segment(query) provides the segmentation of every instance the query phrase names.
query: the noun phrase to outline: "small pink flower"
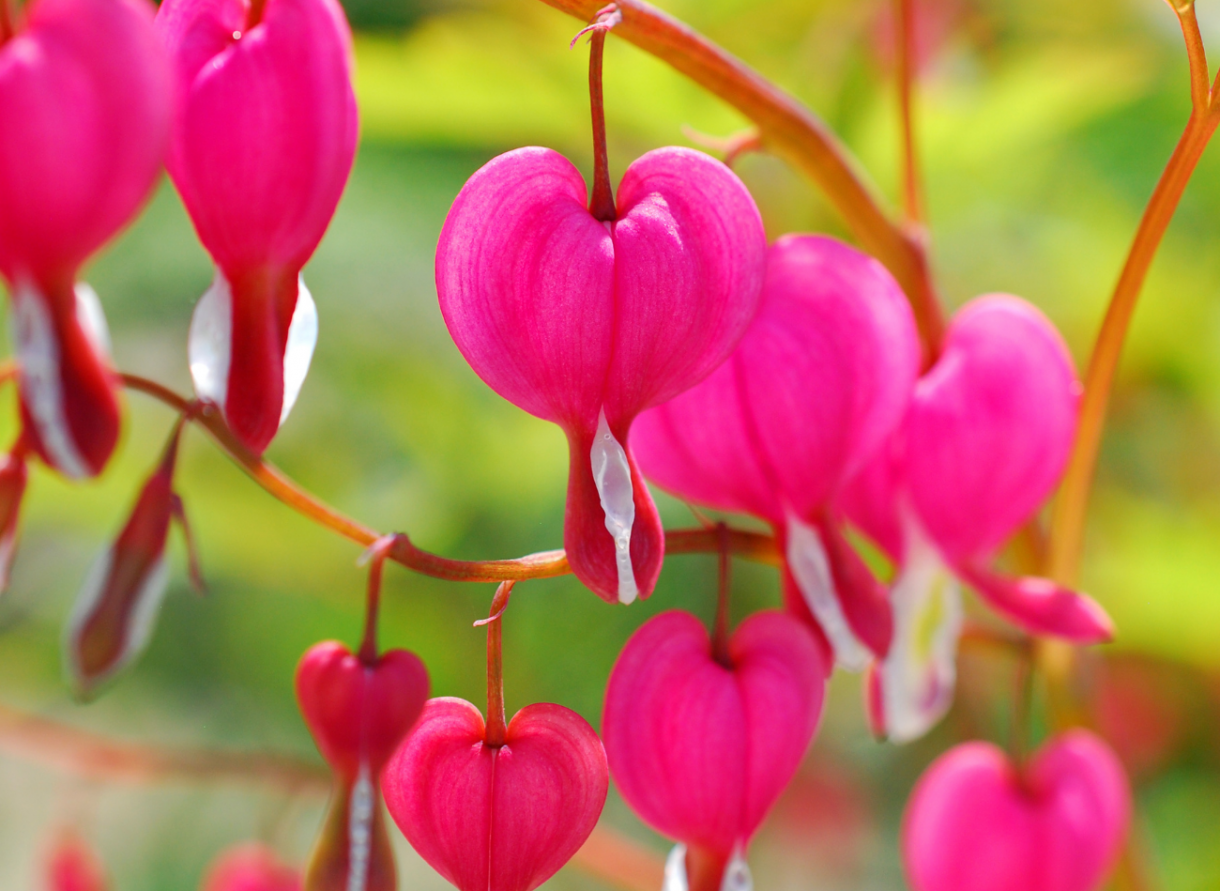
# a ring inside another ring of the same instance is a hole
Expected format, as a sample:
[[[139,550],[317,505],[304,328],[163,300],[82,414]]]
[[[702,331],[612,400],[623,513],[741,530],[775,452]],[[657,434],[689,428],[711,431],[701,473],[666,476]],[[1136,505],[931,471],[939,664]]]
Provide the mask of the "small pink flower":
[[[262,843],[248,842],[231,847],[222,852],[209,867],[201,884],[201,891],[301,891],[302,883],[300,871],[281,862],[275,852]]]
[[[46,859],[46,888],[50,891],[106,891],[110,886],[103,866],[95,851],[73,831],[63,831],[55,840]]]
[[[487,745],[483,717],[475,706],[461,699],[441,698],[430,700],[420,721],[393,758],[383,776],[387,806],[395,822],[417,852],[460,891],[531,891],[549,878],[573,856],[592,831],[603,808],[609,782],[605,752],[595,733],[579,715],[556,704],[531,704],[520,710],[508,724],[503,746]]]
[[[349,174],[357,141],[357,113],[351,79],[351,37],[337,0],[267,0],[257,22],[255,7],[242,0],[165,0],[156,20],[174,63],[178,102],[167,166],[205,246],[218,266],[214,282],[196,307],[190,331],[190,364],[197,394],[220,405],[231,429],[252,451],[261,454],[291,410],[305,378],[317,338],[317,310],[299,275],[329,224]]]
[[[170,113],[170,86],[164,54],[152,29],[152,7],[141,0],[34,0],[25,8],[14,37],[0,44],[0,271],[10,288],[13,336],[20,365],[21,412],[31,445],[44,461],[69,477],[82,478],[99,474],[112,452],[119,434],[120,412],[104,317],[95,292],[75,279],[82,264],[130,219],[152,189],[166,146]]]
[[[88,573],[65,628],[64,653],[67,672],[79,695],[87,696],[137,658],[148,643],[168,584],[169,570],[165,551],[171,520],[176,519],[187,528],[181,501],[172,488],[181,425],[174,430],[159,466],[146,481],[126,522],[113,544],[98,557]],[[191,557],[192,581],[202,585],[192,550]]]
[[[957,579],[973,586],[988,604],[1030,632],[1061,637],[1079,644],[1109,640],[1113,627],[1103,610],[1090,598],[1041,578],[1008,578],[988,568],[998,549],[1032,516],[1054,488],[1064,468],[1074,435],[1080,389],[1068,352],[1056,330],[1038,310],[1016,297],[992,294],[972,301],[952,319],[939,361],[918,381],[904,425],[883,451],[850,485],[840,502],[851,519],[890,554],[902,567],[891,592],[896,618],[895,645],[879,668],[873,707],[886,733],[898,740],[918,737],[945,712],[952,700],[955,653],[962,614]]]
[[[321,753],[333,770],[337,782],[325,824],[306,873],[306,886],[313,891],[343,891],[354,887],[370,891],[392,891],[396,886],[393,858],[380,801],[380,777],[383,768],[422,712],[430,689],[426,667],[415,654],[402,650],[388,650],[370,664],[361,660],[339,642],[327,641],[312,646],[299,662],[296,678],[297,698],[306,721]]]
[[[680,841],[703,861],[714,860],[723,871],[744,849],[805,755],[820,719],[829,665],[806,625],[784,613],[770,611],[753,614],[729,638],[725,654],[718,660],[703,624],[689,613],[670,611],[649,620],[628,640],[611,674],[606,693],[603,730],[611,771],[623,796],[641,818],[660,833]]]
[[[877,261],[831,238],[792,234],[779,239],[769,253],[762,303],[757,317],[731,358],[699,386],[640,417],[631,442],[648,477],[681,497],[717,508],[754,514],[775,526],[786,558],[785,595],[791,609],[813,619],[829,640],[839,664],[857,671],[889,649],[893,625],[886,593],[841,534],[832,506],[846,480],[869,459],[901,420],[918,372],[919,350],[912,314],[899,286]]]
[[[580,174],[563,156],[543,148],[522,148],[494,158],[467,182],[449,213],[437,249],[436,274],[441,310],[456,344],[476,372],[502,396],[532,414],[561,425],[569,440],[570,464],[564,538],[568,558],[577,577],[601,597],[626,603],[651,593],[660,570],[664,548],[663,529],[627,442],[634,416],[698,383],[724,360],[744,332],[757,307],[765,244],[759,213],[744,186],[724,165],[692,149],[666,148],[646,153],[629,167],[619,188],[616,219],[602,223],[586,207],[586,187]]]
[[[1024,767],[1015,766],[1001,750],[989,743],[973,742],[958,746],[938,758],[919,781],[908,804],[902,831],[902,852],[907,874],[914,891],[1096,891],[1114,864],[1127,833],[1131,809],[1131,795],[1125,775],[1115,755],[1096,735],[1077,729],[1051,740]]]

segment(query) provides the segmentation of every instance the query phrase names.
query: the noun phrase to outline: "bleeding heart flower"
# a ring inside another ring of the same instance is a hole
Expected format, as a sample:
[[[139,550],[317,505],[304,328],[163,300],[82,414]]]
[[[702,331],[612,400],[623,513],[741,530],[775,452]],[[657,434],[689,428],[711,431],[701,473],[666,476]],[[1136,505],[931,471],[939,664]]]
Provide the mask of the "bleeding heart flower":
[[[720,660],[702,623],[689,613],[670,611],[649,620],[628,640],[611,674],[606,692],[603,731],[611,771],[622,795],[643,820],[659,832],[686,844],[686,871],[692,873],[691,887],[707,887],[693,876],[695,863],[710,864],[716,888],[734,852],[742,852],[797,768],[814,736],[822,709],[828,667],[821,650],[805,625],[785,613],[769,611],[752,614],[730,637]]]
[[[201,891],[301,891],[302,885],[300,871],[281,862],[273,850],[260,843],[250,842],[234,846],[221,853],[210,866],[201,885]]]
[[[776,529],[786,558],[785,593],[790,607],[800,615],[815,617],[842,666],[858,671],[888,650],[893,626],[885,591],[843,537],[831,507],[845,481],[863,465],[902,419],[918,371],[919,349],[913,317],[902,291],[879,262],[830,238],[790,234],[779,239],[769,252],[762,303],[757,317],[731,358],[699,386],[638,418],[631,442],[645,472],[656,483],[682,497],[725,510],[744,511],[768,520]]]
[[[415,654],[402,650],[387,651],[370,663],[360,659],[339,642],[329,641],[314,645],[302,658],[296,673],[297,699],[317,746],[335,773],[336,787],[323,831],[306,873],[306,886],[313,891],[393,891],[396,887],[393,858],[380,801],[379,778],[382,770],[423,709],[430,689],[426,667]]]
[[[333,0],[165,0],[156,19],[175,66],[178,102],[167,166],[202,241],[217,265],[215,280],[196,307],[190,331],[190,365],[197,395],[220,406],[231,429],[248,448],[261,455],[291,410],[305,378],[317,338],[317,309],[299,274],[326,230],[349,175],[357,141],[357,112],[352,84],[351,36],[340,5]]]
[[[990,295],[973,300],[951,321],[938,362],[918,381],[904,425],[881,453],[849,486],[840,501],[848,516],[902,566],[892,593],[896,619],[895,646],[878,671],[874,708],[885,732],[899,741],[919,736],[942,716],[952,700],[956,644],[961,618],[958,578],[977,590],[991,606],[1032,633],[1057,636],[1079,644],[1109,640],[1113,625],[1093,600],[1041,578],[1007,578],[987,568],[999,548],[1035,513],[1062,475],[1074,435],[1080,388],[1067,350],[1052,324],[1032,305],[1009,295]]]
[[[60,834],[53,843],[46,861],[46,887],[51,891],[106,891],[109,887],[104,868],[95,852],[75,832],[65,831]]]
[[[105,465],[117,441],[121,415],[102,309],[93,290],[75,280],[81,265],[125,224],[148,196],[160,166],[168,136],[171,96],[165,56],[152,30],[152,7],[141,0],[32,0],[18,20],[16,35],[0,43],[0,271],[10,287],[13,337],[20,367],[21,412],[30,444],[43,460],[70,478],[95,476]]]
[[[418,853],[460,891],[530,891],[548,879],[575,854],[595,826],[608,792],[608,776],[605,752],[595,733],[579,715],[556,704],[532,704],[522,709],[509,721],[502,746],[487,745],[485,721],[476,706],[454,697],[430,700],[418,725],[397,752],[383,775],[387,806],[395,822]]]
[[[145,483],[127,521],[114,543],[95,560],[78,595],[65,629],[63,646],[66,670],[79,696],[87,696],[133,661],[148,644],[167,587],[169,571],[165,550],[171,519],[177,519],[185,530],[186,522],[181,500],[172,488],[182,421],[174,430],[159,465]],[[201,587],[192,547],[191,564],[193,581]]]
[[[570,445],[570,464],[564,542],[575,575],[600,597],[626,603],[651,593],[661,566],[665,539],[658,515],[627,444],[629,427],[637,414],[695,385],[727,358],[756,312],[766,243],[758,211],[743,184],[724,165],[697,151],[670,147],[646,153],[629,167],[620,185],[615,218],[603,223],[586,208],[586,186],[579,172],[561,155],[546,149],[525,147],[494,158],[466,183],[448,215],[437,250],[436,275],[441,310],[457,346],[480,377],[505,398],[534,415],[562,426]]]
[[[915,891],[1093,891],[1099,887],[1115,861],[1127,832],[1131,809],[1130,788],[1116,756],[1096,735],[1077,729],[1052,740],[1024,767],[1015,766],[998,747],[977,741],[958,746],[938,758],[920,780],[908,804],[902,831],[902,849],[907,875]]]

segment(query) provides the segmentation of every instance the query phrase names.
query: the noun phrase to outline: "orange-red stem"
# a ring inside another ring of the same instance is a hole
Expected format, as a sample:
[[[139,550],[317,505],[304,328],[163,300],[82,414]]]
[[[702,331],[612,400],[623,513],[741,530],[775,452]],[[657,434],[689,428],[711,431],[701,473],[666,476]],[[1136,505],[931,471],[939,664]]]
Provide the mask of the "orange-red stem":
[[[502,640],[502,617],[515,583],[508,581],[500,584],[493,598],[488,619],[475,624],[486,624],[488,629],[487,656],[487,685],[488,709],[484,743],[488,746],[499,748],[505,744],[507,730],[503,688]]]

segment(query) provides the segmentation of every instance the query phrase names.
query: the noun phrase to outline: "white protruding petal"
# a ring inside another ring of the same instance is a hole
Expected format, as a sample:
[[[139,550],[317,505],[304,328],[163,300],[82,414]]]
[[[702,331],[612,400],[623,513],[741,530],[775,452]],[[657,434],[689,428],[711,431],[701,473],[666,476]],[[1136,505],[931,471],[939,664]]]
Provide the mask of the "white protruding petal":
[[[753,891],[752,877],[741,846],[737,844],[725,869],[719,891]],[[666,859],[662,891],[688,891],[689,883],[686,868],[687,845],[679,843],[670,852]]]
[[[218,267],[213,282],[198,302],[193,313],[188,336],[188,360],[196,394],[200,399],[209,400],[223,409],[227,394],[231,352],[232,320],[232,294],[230,285]]]
[[[678,843],[670,852],[667,857],[664,870],[664,878],[662,891],[688,891],[689,887],[685,866],[686,848],[684,844]]]
[[[890,651],[882,666],[882,702],[887,735],[894,742],[907,742],[921,737],[941,719],[952,703],[956,676],[956,652],[963,620],[960,586],[957,580],[925,535],[913,524],[907,524],[904,564],[891,592],[894,615],[894,636]]]
[[[347,891],[365,891],[367,886],[372,842],[372,826],[376,802],[368,764],[361,762],[356,782],[352,790],[349,804],[348,821],[349,852],[348,861]]]
[[[111,342],[107,323],[100,300],[95,290],[88,283],[78,282],[75,286],[76,309],[78,321],[98,353],[103,356],[109,358],[111,351]]]
[[[65,663],[74,686],[95,686],[117,673],[141,653],[150,639],[155,620],[167,588],[169,567],[163,552],[151,566],[140,583],[130,617],[124,650],[117,661],[102,675],[85,679],[76,656],[79,637],[97,608],[110,580],[114,554],[112,549],[107,549],[93,563],[69,616],[64,635]]]
[[[69,478],[80,479],[90,476],[88,468],[72,436],[64,409],[62,381],[60,367],[60,348],[45,301],[33,288],[19,286],[12,300],[12,323],[15,352],[21,369],[20,389],[42,444],[57,469]]]
[[[618,581],[618,598],[621,603],[628,604],[634,601],[638,594],[630,552],[630,537],[635,515],[634,496],[630,465],[625,451],[609,429],[605,414],[602,409],[591,452],[591,466],[601,505],[605,515],[605,525],[614,540]]]
[[[298,397],[308,372],[318,337],[318,319],[316,305],[302,278],[298,278],[298,297],[289,328],[283,365],[283,403],[279,422],[281,426],[287,418]]]
[[[787,559],[790,570],[810,610],[821,626],[834,651],[836,663],[847,671],[861,672],[872,660],[872,654],[853,632],[841,607],[824,544],[818,530],[789,513],[787,529]]]

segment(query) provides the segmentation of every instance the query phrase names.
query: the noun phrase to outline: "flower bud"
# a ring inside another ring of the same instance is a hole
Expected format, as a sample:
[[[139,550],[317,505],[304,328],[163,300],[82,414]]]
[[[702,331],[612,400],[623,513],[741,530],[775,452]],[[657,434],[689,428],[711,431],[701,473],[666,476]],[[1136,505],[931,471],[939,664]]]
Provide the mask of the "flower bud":
[[[102,864],[94,851],[75,832],[63,831],[55,840],[46,859],[46,888],[50,891],[106,891],[110,887]]]

